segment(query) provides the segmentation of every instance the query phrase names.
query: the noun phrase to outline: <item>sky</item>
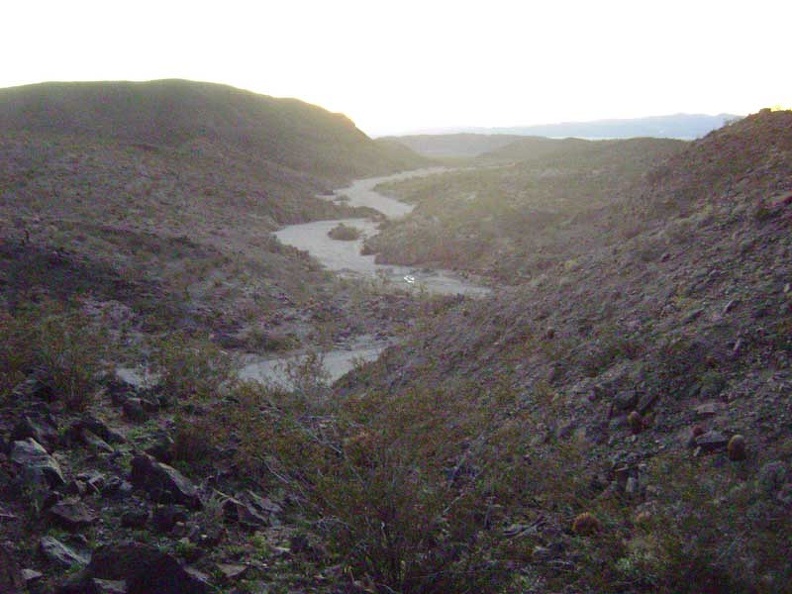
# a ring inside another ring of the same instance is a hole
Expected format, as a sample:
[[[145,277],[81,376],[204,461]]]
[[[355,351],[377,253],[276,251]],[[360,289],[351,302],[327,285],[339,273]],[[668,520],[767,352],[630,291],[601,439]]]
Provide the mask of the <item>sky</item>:
[[[493,127],[687,113],[747,115],[767,106],[792,107],[788,35],[792,4],[787,0],[666,0],[659,2],[608,0],[265,0],[253,1],[231,0],[0,0],[0,88],[56,80],[146,80],[176,78],[222,83],[276,97],[294,97],[349,116],[365,133],[374,136],[459,127]]]

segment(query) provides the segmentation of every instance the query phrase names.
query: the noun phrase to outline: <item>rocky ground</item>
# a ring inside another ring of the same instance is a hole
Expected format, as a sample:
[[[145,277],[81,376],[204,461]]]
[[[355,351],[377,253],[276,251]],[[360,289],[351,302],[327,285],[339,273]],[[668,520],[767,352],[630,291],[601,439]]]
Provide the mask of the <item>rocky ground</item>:
[[[792,113],[765,111],[709,135],[650,172],[644,182],[621,200],[569,223],[561,233],[557,263],[488,303],[471,303],[454,310],[382,364],[381,383],[397,393],[418,385],[447,386],[460,397],[477,398],[506,386],[517,402],[496,424],[506,428],[519,417],[528,460],[554,460],[550,470],[559,482],[546,488],[570,492],[581,485],[562,470],[567,466],[586,483],[569,509],[547,501],[513,506],[534,521],[520,522],[504,536],[534,547],[525,567],[540,568],[537,591],[564,585],[570,591],[651,591],[764,592],[789,591],[792,442],[792,233]],[[594,509],[601,520],[598,555],[575,538],[574,515]],[[660,544],[676,549],[686,560],[660,578],[662,564],[671,562]],[[596,586],[591,584],[598,572],[611,574]]]
[[[787,592],[792,581],[792,399],[792,182],[792,112],[760,113],[711,134],[653,168],[618,199],[567,219],[545,267],[526,267],[526,277],[488,299],[412,298],[330,279],[310,261],[273,244],[270,251],[292,265],[274,287],[261,280],[267,299],[223,290],[243,287],[231,254],[212,251],[206,243],[135,233],[137,250],[171,255],[151,262],[166,271],[175,249],[187,260],[224,263],[218,274],[179,289],[167,274],[128,275],[119,267],[22,227],[6,233],[0,251],[3,304],[0,382],[0,592],[129,592],[566,592]],[[310,344],[336,345],[375,331],[404,342],[329,388],[310,359],[294,370],[295,390],[276,390],[234,381],[234,351],[286,352]],[[151,383],[116,373],[119,366],[148,369]],[[244,318],[243,296],[252,298],[254,317]]]

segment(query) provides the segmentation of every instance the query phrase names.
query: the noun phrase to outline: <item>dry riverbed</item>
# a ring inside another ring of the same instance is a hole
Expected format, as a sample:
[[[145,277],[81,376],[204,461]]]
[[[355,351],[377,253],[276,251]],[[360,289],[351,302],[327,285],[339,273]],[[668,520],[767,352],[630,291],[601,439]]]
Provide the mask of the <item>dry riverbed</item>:
[[[366,283],[380,291],[414,292],[416,296],[428,294],[482,297],[491,293],[488,288],[475,284],[451,271],[376,264],[374,255],[362,255],[363,241],[378,232],[378,222],[367,218],[326,220],[288,226],[274,233],[280,242],[307,252],[329,270],[336,272],[341,277]],[[431,175],[445,170],[441,168],[402,173],[392,176],[358,180],[348,187],[338,190],[324,199],[344,202],[353,206],[369,207],[378,211],[388,218],[399,218],[405,216],[412,210],[413,206],[377,193],[374,189],[380,183],[417,176]],[[390,343],[369,335],[363,335],[341,349],[324,350],[321,355],[328,382],[335,381],[353,368],[355,362],[375,360]],[[305,354],[293,354],[269,360],[253,356],[248,357],[241,372],[243,378],[290,386],[289,370],[300,364]],[[359,231],[359,238],[352,240],[337,240],[330,237],[329,232],[340,224]]]

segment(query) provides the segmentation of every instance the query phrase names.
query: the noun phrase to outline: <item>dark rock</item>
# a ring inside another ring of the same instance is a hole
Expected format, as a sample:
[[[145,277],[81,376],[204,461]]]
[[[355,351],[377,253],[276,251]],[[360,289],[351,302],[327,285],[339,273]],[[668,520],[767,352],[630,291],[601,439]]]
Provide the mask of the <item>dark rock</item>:
[[[105,580],[81,576],[77,577],[63,585],[57,590],[57,594],[126,594],[127,591],[126,584],[123,580]]]
[[[198,545],[204,549],[214,549],[226,538],[227,534],[225,527],[215,522],[207,522],[209,523],[194,524],[189,531],[187,536],[191,542]]]
[[[269,525],[267,518],[258,512],[251,506],[235,498],[228,498],[223,502],[222,507],[224,517],[226,521],[239,524],[250,529],[255,529],[265,527]]]
[[[136,423],[145,423],[148,419],[148,414],[143,407],[141,399],[137,398],[127,398],[122,405],[123,412],[127,419]]]
[[[283,511],[282,507],[267,497],[264,497],[250,490],[246,490],[246,497],[251,507],[267,517],[270,525],[275,526],[280,524],[278,517]]]
[[[56,590],[56,594],[102,594],[99,589],[99,587],[95,580],[85,577],[81,574],[69,579]]]
[[[102,496],[117,499],[124,499],[130,496],[133,491],[133,485],[117,476],[113,476],[108,479],[105,486],[102,490]]]
[[[85,416],[80,422],[83,426],[109,444],[121,444],[126,442],[125,437],[117,431],[110,428],[102,421],[91,416]]]
[[[125,581],[121,580],[111,580],[93,579],[93,581],[96,585],[100,594],[127,594],[127,589]]]
[[[66,487],[64,491],[67,495],[80,497],[80,498],[86,495],[88,491],[86,483],[82,481],[76,480],[72,480]]]
[[[90,508],[80,501],[76,500],[67,500],[56,503],[49,511],[50,517],[59,525],[69,531],[78,531],[89,526],[97,520],[97,515]]]
[[[134,396],[137,392],[137,388],[131,384],[121,380],[111,380],[106,385],[106,389],[111,399],[112,403],[116,406],[122,406],[127,399]]]
[[[199,509],[201,505],[199,494],[193,483],[173,467],[158,462],[146,454],[140,454],[133,457],[132,464],[131,480],[134,485],[145,490],[153,501],[160,503],[170,503],[183,504],[192,509]]]
[[[86,428],[83,433],[83,441],[85,445],[97,452],[100,452],[112,454],[114,452],[114,448],[101,438]]]
[[[613,399],[613,407],[614,411],[624,412],[634,410],[638,401],[638,396],[635,390],[627,390],[618,393]]]
[[[713,430],[702,434],[693,439],[693,444],[697,447],[704,453],[725,449],[729,441],[725,434]]]
[[[24,590],[24,580],[22,571],[11,552],[6,546],[0,544],[0,592],[7,594],[21,594]]]
[[[96,471],[89,471],[77,475],[76,480],[80,483],[85,484],[86,490],[99,495],[103,490],[106,484],[106,479],[104,475]]]
[[[154,529],[161,533],[170,533],[178,522],[186,522],[188,518],[188,514],[184,508],[173,505],[169,505],[159,507],[155,509],[152,518]]]
[[[51,562],[64,568],[71,568],[75,566],[83,566],[88,564],[89,560],[88,556],[78,552],[54,538],[49,536],[45,536],[40,539],[39,548],[40,552]]]
[[[209,587],[207,582],[181,566],[176,558],[152,546],[138,543],[128,543],[101,547],[94,552],[91,562],[85,572],[89,577],[109,580],[125,580],[127,587],[127,594],[208,594]]]
[[[173,454],[172,456],[174,441],[168,434],[162,434],[154,444],[145,450],[146,453],[152,456],[161,462],[168,463],[172,460]]]
[[[54,400],[54,393],[51,386],[47,380],[49,373],[44,369],[39,369],[13,388],[12,393],[16,400],[21,401],[29,401],[35,398],[50,401]]]
[[[96,434],[89,429],[82,421],[77,421],[67,430],[65,438],[68,444],[78,444],[89,448],[97,452],[113,453],[114,449],[109,444]]]
[[[54,420],[46,418],[38,418],[34,419],[25,414],[15,425],[11,433],[11,441],[20,441],[31,438],[44,446],[48,452],[52,452],[57,447],[59,440],[58,429]]]
[[[51,488],[58,488],[66,483],[59,465],[38,442],[31,438],[21,441],[14,441],[11,450],[10,459],[21,468],[29,481],[37,483],[46,483]]]
[[[140,529],[144,527],[148,521],[150,516],[148,509],[132,509],[125,512],[121,515],[121,526],[125,528]]]
[[[140,398],[140,403],[143,409],[147,413],[152,414],[156,414],[160,409],[160,405],[158,401],[152,399],[146,398]]]

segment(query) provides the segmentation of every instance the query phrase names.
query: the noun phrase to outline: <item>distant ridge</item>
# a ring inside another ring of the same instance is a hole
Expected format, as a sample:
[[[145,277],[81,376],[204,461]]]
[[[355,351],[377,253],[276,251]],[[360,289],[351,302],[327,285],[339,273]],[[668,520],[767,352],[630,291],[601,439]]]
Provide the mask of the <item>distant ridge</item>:
[[[0,89],[0,133],[20,132],[50,135],[64,135],[131,145],[145,145],[170,149],[190,150],[211,145],[213,151],[232,150],[308,175],[338,181],[418,166],[423,160],[406,153],[392,154],[387,147],[370,139],[346,117],[296,99],[276,98],[218,84],[173,79],[144,82],[54,82]]]
[[[702,137],[725,124],[742,118],[743,116],[728,114],[709,115],[708,114],[676,114],[627,119],[610,119],[576,122],[567,122],[526,126],[496,127],[463,127],[423,130],[395,137],[404,144],[411,146],[415,143],[422,148],[413,148],[426,155],[470,155],[474,143],[470,136],[491,137],[486,140],[480,139],[481,149],[474,152],[478,154],[506,145],[507,141],[499,142],[496,136],[537,136],[553,138],[616,139],[639,137],[669,138],[691,140]],[[449,139],[450,136],[455,136],[457,141],[464,140],[464,147]],[[433,137],[445,137],[430,143],[429,139]],[[449,152],[451,145],[457,146]],[[422,139],[415,142],[411,139]]]

